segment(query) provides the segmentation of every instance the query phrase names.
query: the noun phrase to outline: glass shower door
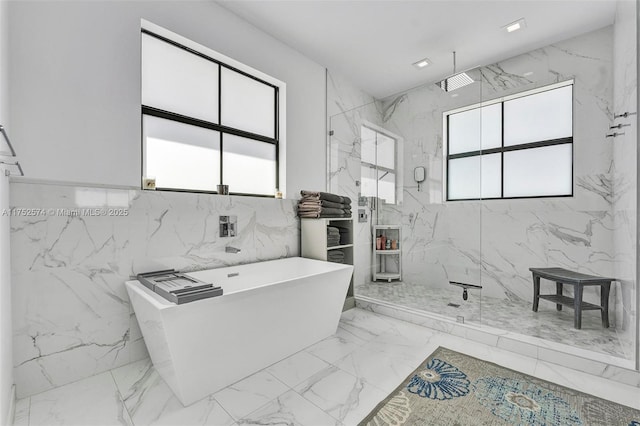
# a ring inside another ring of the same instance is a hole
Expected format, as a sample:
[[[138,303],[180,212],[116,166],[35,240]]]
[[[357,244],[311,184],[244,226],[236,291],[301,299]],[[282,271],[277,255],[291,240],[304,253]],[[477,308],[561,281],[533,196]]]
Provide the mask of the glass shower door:
[[[446,182],[448,161],[445,140],[448,123],[444,113],[480,101],[480,84],[474,84],[455,92],[445,92],[433,83],[335,116],[330,117],[328,190],[350,196],[358,206],[354,207],[355,249],[355,298],[371,300],[420,313],[462,322],[479,322],[481,317],[480,262],[480,195],[465,199],[457,199],[453,193],[448,197]],[[480,170],[478,166],[474,171],[455,175],[463,185],[479,188]],[[390,246],[376,249],[374,245],[378,236],[390,241]],[[476,119],[472,143],[479,140],[480,126]],[[384,279],[398,273],[402,279]],[[454,167],[462,163],[451,158]],[[386,227],[376,231],[375,226]]]

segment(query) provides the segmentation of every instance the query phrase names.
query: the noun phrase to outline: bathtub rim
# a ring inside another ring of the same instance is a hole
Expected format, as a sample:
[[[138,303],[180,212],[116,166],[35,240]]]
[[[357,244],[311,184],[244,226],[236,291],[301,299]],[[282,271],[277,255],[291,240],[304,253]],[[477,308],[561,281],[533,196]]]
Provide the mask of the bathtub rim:
[[[266,260],[241,264],[224,266],[219,268],[212,268],[195,271],[191,271],[185,274],[191,277],[191,274],[209,271],[217,271],[225,269],[240,268],[251,265],[282,262],[291,259],[302,259],[309,262],[323,265],[329,268],[321,272],[301,274],[290,278],[258,285],[254,287],[243,289],[211,298],[207,298],[198,300],[181,305],[176,304],[166,299],[154,292],[144,285],[138,280],[130,280],[125,282],[125,285],[133,291],[140,289],[140,291],[156,309],[165,310],[163,309],[178,308],[182,306],[209,300],[214,299],[222,299],[226,296],[230,296],[260,289],[274,285],[288,283],[290,282],[345,269],[351,269],[353,274],[353,265],[346,264],[342,264],[297,256],[292,257]]]

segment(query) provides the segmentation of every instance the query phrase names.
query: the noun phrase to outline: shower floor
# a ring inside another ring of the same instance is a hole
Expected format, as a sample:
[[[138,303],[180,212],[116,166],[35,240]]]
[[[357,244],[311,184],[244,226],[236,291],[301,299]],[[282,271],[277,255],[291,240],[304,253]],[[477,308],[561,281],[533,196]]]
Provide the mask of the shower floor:
[[[574,318],[572,309],[566,307],[560,312],[556,311],[555,303],[540,301],[538,312],[533,312],[531,302],[516,302],[504,299],[482,296],[479,290],[468,289],[468,300],[463,300],[461,288],[433,288],[402,282],[369,282],[355,287],[356,296],[364,296],[377,300],[452,318],[463,316],[465,322],[484,325],[507,331],[569,345],[626,359],[631,359],[632,348],[627,347],[614,328],[602,329],[600,311],[584,311],[582,317],[582,329],[578,330],[573,327]],[[456,307],[449,304],[460,305]]]

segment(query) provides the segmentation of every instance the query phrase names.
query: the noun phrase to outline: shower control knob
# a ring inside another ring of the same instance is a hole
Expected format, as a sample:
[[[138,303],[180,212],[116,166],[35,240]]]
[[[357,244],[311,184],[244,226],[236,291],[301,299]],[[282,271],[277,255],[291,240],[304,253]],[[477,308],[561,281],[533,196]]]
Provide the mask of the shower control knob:
[[[465,301],[468,299],[468,292],[466,288],[464,289],[463,290],[463,296],[462,296]]]

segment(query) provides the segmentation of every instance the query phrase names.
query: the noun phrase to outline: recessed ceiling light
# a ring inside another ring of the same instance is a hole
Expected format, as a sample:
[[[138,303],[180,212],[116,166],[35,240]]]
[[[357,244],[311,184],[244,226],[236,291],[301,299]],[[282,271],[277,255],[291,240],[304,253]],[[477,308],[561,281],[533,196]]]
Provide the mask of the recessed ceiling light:
[[[529,72],[526,72],[522,75],[526,77],[533,75],[534,73],[531,71],[527,71]]]
[[[427,57],[417,62],[413,63],[413,67],[414,66],[419,69],[423,68],[430,64],[430,62]]]
[[[525,28],[526,28],[526,23],[524,18],[522,18],[518,20],[503,26],[503,30],[504,29],[509,33]]]

